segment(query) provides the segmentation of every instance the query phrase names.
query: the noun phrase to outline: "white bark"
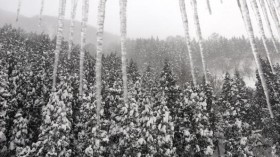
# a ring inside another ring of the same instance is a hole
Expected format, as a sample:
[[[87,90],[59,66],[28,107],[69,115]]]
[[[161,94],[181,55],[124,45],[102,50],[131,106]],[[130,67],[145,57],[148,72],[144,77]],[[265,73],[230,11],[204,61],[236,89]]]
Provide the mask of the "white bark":
[[[206,0],[207,6],[208,11],[211,16],[212,13],[212,8],[211,10],[210,0]]]
[[[279,0],[272,0],[275,7],[276,13],[277,11],[278,19],[279,21],[280,15],[280,4]]]
[[[88,18],[89,4],[89,0],[83,0],[82,13],[83,14],[82,19],[82,24],[81,22],[82,28],[81,33],[80,54],[80,73],[79,92],[79,96],[82,97],[83,93],[83,87],[84,71],[83,73],[84,65],[84,60],[85,52],[84,50],[86,42],[86,34]]]
[[[263,24],[259,10],[256,0],[251,0],[251,4],[253,11],[255,15],[259,30],[265,50],[267,59],[268,59],[271,69],[273,73],[274,75],[275,73],[275,69],[274,71],[273,64],[271,58],[269,49],[268,48],[268,41],[265,35]]]
[[[268,8],[270,12],[272,18],[274,22],[276,29],[277,30],[279,39],[280,39],[280,25],[277,15],[276,11],[271,0],[266,0]]]
[[[271,118],[275,118],[274,117],[271,107],[269,93],[266,81],[264,75],[260,60],[256,45],[256,43],[255,39],[252,25],[250,17],[249,11],[246,0],[241,0],[241,6],[244,17],[244,21],[247,33],[248,33],[249,38],[252,50],[253,56],[254,56],[258,71],[259,77],[260,75],[261,82],[264,92],[266,99],[267,106],[270,113]]]
[[[198,85],[197,84],[196,78],[195,75],[193,60],[192,54],[193,52],[191,46],[191,41],[189,33],[189,26],[188,19],[187,15],[186,10],[185,0],[179,0],[179,4],[182,18],[183,25],[185,33],[185,38],[188,51],[189,58],[190,62],[191,73],[194,86]]]
[[[127,50],[126,46],[127,30],[127,19],[126,15],[127,9],[127,0],[119,0],[120,10],[120,18],[121,24],[120,22],[121,30],[121,52],[122,58],[121,56],[122,64],[122,74],[123,84],[123,88],[124,94],[123,92],[124,103],[127,104],[128,102],[128,97],[127,80],[127,68],[126,70],[127,65],[126,60],[127,62]]]
[[[237,0],[237,2],[240,12],[242,16],[242,21],[243,19],[245,26],[246,24],[246,20],[244,18],[244,14],[243,14],[240,2],[240,0]]]
[[[103,44],[104,23],[105,17],[105,8],[106,0],[99,0],[98,8],[97,23],[97,46],[96,65],[96,101],[97,105],[96,109],[97,119],[97,123],[99,126],[100,118],[100,111],[102,98],[101,91],[102,85],[101,74],[102,62]]]
[[[204,53],[204,48],[202,35],[200,25],[198,14],[197,7],[197,1],[195,0],[191,0],[194,14],[194,20],[196,32],[198,39],[199,46],[200,50],[201,59],[202,61],[203,71],[205,79],[205,82],[208,83],[207,69],[204,55],[205,51]]]
[[[76,12],[78,1],[79,0],[72,0],[71,3],[72,1],[71,5],[72,3],[71,10],[71,16],[70,27],[69,42],[68,57],[69,60],[71,56],[71,53],[73,45],[74,31],[75,25],[75,21],[74,21],[76,16]]]
[[[41,27],[42,22],[42,18],[44,7],[44,0],[41,0],[41,5],[39,19],[39,27]]]
[[[18,0],[17,13],[16,21],[17,23],[19,21],[19,17],[21,8],[21,5],[22,1],[20,0]]]
[[[275,37],[272,30],[271,23],[270,23],[267,9],[266,9],[264,0],[259,0],[259,3],[263,13],[264,17],[264,21],[266,25],[266,26],[268,29],[269,37],[270,35],[273,43],[273,45],[275,49],[276,53],[280,53],[279,52],[276,42]]]
[[[58,65],[59,58],[59,54],[61,50],[61,47],[63,35],[63,31],[65,10],[65,0],[59,0],[59,12],[58,21],[57,36],[56,43],[55,56],[54,67],[53,74],[53,78],[52,91],[55,91],[56,89],[56,81]]]

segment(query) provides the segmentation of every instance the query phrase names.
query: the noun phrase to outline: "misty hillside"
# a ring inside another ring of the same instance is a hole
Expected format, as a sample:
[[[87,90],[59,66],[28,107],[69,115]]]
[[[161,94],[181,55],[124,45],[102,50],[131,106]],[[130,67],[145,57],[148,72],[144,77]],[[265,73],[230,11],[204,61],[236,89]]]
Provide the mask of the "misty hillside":
[[[220,79],[222,79],[224,73],[227,72],[233,73],[235,70],[239,70],[246,78],[245,79],[249,86],[254,87],[254,81],[250,78],[254,78],[256,69],[254,60],[251,51],[249,41],[243,37],[235,38],[226,38],[219,35],[220,34],[212,33],[214,34],[204,41],[206,52],[206,59],[208,63],[208,70],[214,75]],[[145,70],[147,64],[151,64],[155,69],[159,70],[163,65],[165,59],[168,58],[173,65],[174,70],[181,81],[186,81],[186,73],[190,72],[189,69],[189,61],[187,55],[187,50],[185,40],[182,36],[171,36],[164,39],[156,39],[152,37],[147,39],[137,38],[128,40],[127,44],[128,52],[128,57],[131,58],[137,62],[140,71]],[[20,16],[19,25],[25,32],[32,32],[48,34],[52,38],[54,38],[56,34],[57,18],[49,16],[43,16],[42,27],[38,26],[39,17],[37,16],[30,18],[24,16]],[[106,54],[115,53],[120,54],[120,46],[119,37],[110,33],[104,33],[104,53]],[[96,28],[92,26],[89,26],[87,32],[87,44],[86,48],[92,55],[96,55],[96,48],[95,44],[96,40]],[[16,14],[6,11],[0,10],[0,26],[7,24],[11,24],[15,25]],[[199,72],[202,70],[199,52],[198,43],[194,41],[192,43],[194,52],[195,66]],[[75,26],[74,43],[78,45],[80,42],[80,37],[81,23],[76,21]],[[70,20],[65,20],[65,27],[63,36],[67,42],[68,41]],[[262,55],[265,55],[261,40],[257,38],[258,46]],[[274,61],[278,61],[280,57],[272,50],[273,59]],[[270,40],[269,45],[270,50],[274,49]]]
[[[27,32],[45,33],[49,35],[52,39],[56,34],[57,19],[56,17],[48,16],[43,16],[42,21],[42,27],[38,26],[39,21],[39,17],[37,16],[31,17],[31,18],[23,16],[20,16],[19,25],[21,28]],[[0,9],[0,27],[1,27],[6,24],[10,24],[15,25],[16,14],[14,13],[8,12]],[[104,44],[106,48],[110,48],[113,45],[115,45],[119,43],[119,37],[116,35],[110,34],[112,33],[105,32],[104,35]],[[92,26],[88,26],[87,33],[87,42],[90,44],[95,44],[96,40],[96,28]],[[80,34],[81,26],[80,22],[76,21],[75,23],[75,27],[74,42],[77,44],[81,43],[80,42]],[[65,23],[64,36],[68,40],[69,32],[70,20],[65,20],[64,25]]]

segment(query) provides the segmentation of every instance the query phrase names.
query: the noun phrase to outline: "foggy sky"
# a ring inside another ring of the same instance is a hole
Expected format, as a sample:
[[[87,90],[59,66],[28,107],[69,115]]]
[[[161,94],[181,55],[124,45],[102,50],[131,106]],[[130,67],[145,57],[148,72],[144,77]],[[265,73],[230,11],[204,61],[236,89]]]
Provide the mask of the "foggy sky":
[[[133,38],[141,37],[145,38],[153,36],[161,38],[165,38],[169,36],[184,35],[183,27],[181,17],[179,6],[179,0],[128,0],[128,12],[127,10],[128,18],[128,37]],[[212,8],[212,15],[209,15],[206,6],[206,0],[197,0],[198,2],[199,15],[201,24],[203,37],[205,38],[209,37],[212,33],[217,33],[227,37],[246,35],[245,30],[240,13],[235,0],[224,0],[222,5],[219,0],[214,0],[210,1]],[[105,31],[120,35],[119,12],[119,0],[107,0],[106,7]],[[30,17],[39,15],[41,0],[22,0],[21,16],[22,15]],[[57,16],[58,12],[58,4],[59,0],[45,0],[44,15]],[[16,13],[18,0],[0,0],[0,9]],[[90,0],[89,24],[95,26],[96,26],[97,9],[97,0]],[[186,0],[187,12],[190,19],[190,26],[191,36],[195,37],[192,19],[193,17],[190,1]],[[71,0],[67,0],[66,14],[66,18],[69,19],[70,15]],[[79,0],[78,9],[76,20],[81,20],[81,4],[82,0]]]

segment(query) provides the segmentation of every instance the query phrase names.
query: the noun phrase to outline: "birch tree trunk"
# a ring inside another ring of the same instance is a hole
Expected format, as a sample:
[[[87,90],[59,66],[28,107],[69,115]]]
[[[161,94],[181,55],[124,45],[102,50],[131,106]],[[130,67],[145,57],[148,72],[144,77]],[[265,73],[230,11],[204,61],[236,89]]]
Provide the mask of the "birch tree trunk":
[[[59,58],[59,54],[61,50],[61,47],[63,35],[63,31],[65,10],[65,0],[59,0],[59,13],[58,20],[57,37],[56,41],[55,56],[54,67],[53,74],[53,78],[52,91],[55,91],[56,89],[56,81],[58,65]]]
[[[252,50],[253,56],[254,56],[258,71],[259,77],[260,75],[261,82],[264,92],[266,99],[267,106],[270,114],[271,118],[275,118],[274,117],[271,107],[269,93],[266,81],[264,75],[260,60],[257,49],[252,25],[250,17],[249,10],[247,5],[246,0],[241,0],[241,8],[243,13],[246,30],[248,34]]]
[[[96,101],[97,105],[96,109],[97,119],[97,123],[99,126],[100,118],[100,111],[102,98],[101,93],[102,84],[101,75],[102,58],[103,48],[103,38],[104,28],[105,12],[105,8],[106,0],[99,0],[98,8],[97,23],[97,46],[96,65]]]
[[[275,74],[275,70],[274,70],[272,61],[270,56],[270,52],[268,48],[268,41],[265,35],[263,24],[259,10],[256,0],[251,0],[251,4],[253,11],[255,15],[259,30],[263,43],[265,49],[266,55],[270,65],[271,69],[273,73],[274,74]]]
[[[20,0],[18,0],[17,13],[16,21],[17,23],[19,21],[19,17],[21,8],[21,5],[22,1]]]
[[[69,60],[71,56],[71,53],[73,45],[74,32],[75,22],[74,20],[76,16],[76,12],[78,0],[72,0],[71,3],[72,1],[71,5],[72,3],[71,10],[71,16],[70,27],[69,42],[68,57]]]
[[[42,22],[42,18],[44,7],[44,0],[41,0],[41,6],[39,18],[39,27],[41,27]]]
[[[186,10],[185,0],[179,0],[179,4],[182,18],[183,25],[185,33],[185,38],[188,51],[189,58],[190,62],[191,73],[194,86],[198,85],[197,84],[196,78],[195,75],[193,60],[192,54],[193,52],[191,46],[189,31],[189,26],[188,19],[187,15]]]
[[[246,25],[246,21],[244,18],[244,15],[241,7],[240,0],[237,0],[237,3],[242,17],[243,22],[244,20],[244,25]],[[248,26],[246,26],[246,27],[247,27]]]
[[[123,95],[124,99],[124,103],[127,104],[128,102],[128,97],[127,80],[127,68],[126,70],[127,65],[126,61],[127,59],[126,55],[127,55],[126,41],[127,35],[127,19],[126,15],[127,9],[127,0],[119,0],[120,10],[120,16],[121,38],[121,52],[122,58],[121,56],[122,64],[122,71],[123,87],[123,91],[124,91]]]
[[[279,0],[272,0],[275,7],[276,13],[277,11],[278,19],[279,21],[280,16],[279,18],[280,14],[280,4]]]
[[[266,9],[264,0],[259,0],[259,3],[263,13],[264,17],[264,19],[266,26],[268,29],[269,37],[270,35],[273,43],[273,45],[275,49],[276,53],[280,53],[279,52],[276,42],[275,37],[272,30],[271,23],[270,23],[268,14],[267,9]]]
[[[266,0],[267,4],[269,10],[275,25],[277,30],[279,39],[280,39],[280,25],[277,15],[276,11],[271,0]]]
[[[86,34],[88,18],[89,4],[89,0],[83,0],[82,13],[82,21],[81,26],[82,24],[81,35],[80,52],[80,69],[79,92],[79,96],[82,97],[83,93],[83,85],[84,73],[83,71],[84,67],[84,58],[85,52],[84,50],[86,42]]]
[[[211,10],[210,0],[206,0],[207,6],[208,11],[211,16],[212,13],[212,8]]]
[[[203,70],[205,81],[207,84],[208,82],[207,69],[204,55],[205,51],[204,53],[204,48],[202,35],[200,25],[198,14],[197,7],[197,1],[195,0],[191,0],[194,14],[194,20],[196,32],[198,39],[198,40],[200,51],[201,58],[202,62]]]

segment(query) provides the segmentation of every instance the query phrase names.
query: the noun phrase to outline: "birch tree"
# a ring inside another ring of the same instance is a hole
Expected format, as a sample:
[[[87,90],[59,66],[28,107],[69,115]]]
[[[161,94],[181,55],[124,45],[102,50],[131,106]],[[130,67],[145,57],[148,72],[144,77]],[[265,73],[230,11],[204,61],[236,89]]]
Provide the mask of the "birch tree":
[[[276,53],[280,53],[279,52],[276,42],[275,37],[272,30],[271,23],[270,23],[268,14],[267,9],[266,9],[264,0],[259,0],[259,3],[262,10],[264,16],[262,17],[264,17],[264,21],[268,30],[269,36],[271,36],[271,37],[273,44],[273,45],[275,49]]]
[[[106,0],[99,0],[98,6],[97,25],[97,46],[96,63],[96,67],[95,65],[96,71],[96,102],[97,104],[96,109],[97,119],[97,123],[99,126],[100,115],[100,111],[102,98],[101,93],[102,84],[101,75],[101,68],[102,64],[101,63],[102,59],[103,47],[103,38],[104,28],[105,14],[105,10]]]
[[[121,49],[122,59],[121,57],[122,63],[122,70],[123,88],[124,93],[123,95],[124,99],[124,103],[127,103],[128,101],[128,97],[127,80],[127,64],[126,62],[127,58],[126,59],[127,53],[126,45],[127,29],[127,19],[126,15],[127,9],[127,0],[121,0],[119,1],[120,9],[120,18],[121,24],[120,22],[121,30]]]
[[[203,71],[206,84],[208,81],[207,73],[207,69],[204,55],[205,51],[204,53],[204,48],[202,35],[201,31],[199,18],[197,8],[197,1],[195,0],[191,0],[194,14],[194,20],[196,32],[198,39],[198,40],[200,51],[201,59],[202,61]]]
[[[270,12],[272,18],[274,22],[276,29],[278,33],[278,37],[280,38],[280,25],[277,15],[276,11],[271,0],[266,0],[268,8]]]
[[[57,36],[56,40],[55,57],[54,66],[53,75],[53,79],[52,90],[55,91],[56,89],[56,81],[57,73],[59,58],[59,54],[61,50],[61,47],[63,35],[63,30],[64,22],[65,10],[66,0],[59,0],[59,10],[58,21]]]
[[[279,0],[272,0],[273,3],[275,7],[275,9],[278,15],[278,18],[280,18],[279,16],[280,16],[280,1]],[[278,20],[279,20],[279,19]]]
[[[16,22],[18,22],[19,18],[19,16],[21,8],[22,1],[20,0],[18,0],[17,13]]]
[[[41,26],[42,22],[42,18],[44,7],[44,1],[46,0],[41,0],[41,5],[39,19],[39,28]]]
[[[75,22],[74,20],[76,16],[76,12],[78,1],[79,0],[72,0],[71,3],[72,1],[71,5],[72,3],[71,10],[71,16],[70,27],[69,42],[68,58],[69,60],[71,56],[71,53],[73,45],[74,32]]]
[[[244,22],[246,30],[248,34],[252,51],[257,67],[259,76],[260,76],[262,87],[263,87],[267,105],[271,118],[274,118],[273,112],[272,112],[270,100],[269,93],[266,81],[264,75],[263,70],[261,65],[259,56],[257,48],[252,25],[250,17],[249,11],[246,0],[241,0],[241,7],[242,13],[244,17]]]
[[[182,18],[183,25],[185,33],[185,38],[188,51],[189,58],[190,62],[191,73],[194,86],[198,85],[197,84],[196,78],[195,75],[193,60],[192,51],[189,32],[189,28],[188,19],[186,11],[185,0],[179,0],[179,4]]]
[[[210,0],[206,0],[207,6],[207,7],[209,14],[212,14],[212,8],[211,10]]]
[[[275,73],[275,71],[273,67],[272,61],[270,56],[270,52],[268,48],[268,41],[265,35],[263,24],[260,13],[256,0],[249,0],[251,1],[251,5],[254,13],[255,15],[259,30],[262,40],[265,50],[267,59],[268,59],[271,69],[273,73],[274,75]]]
[[[89,0],[83,0],[83,5],[82,9],[83,15],[82,22],[81,26],[82,24],[81,36],[81,40],[80,47],[81,45],[80,54],[80,76],[79,91],[79,95],[82,96],[83,94],[83,80],[84,72],[83,74],[84,64],[84,60],[85,52],[84,50],[86,42],[86,34],[88,18],[89,4]]]

